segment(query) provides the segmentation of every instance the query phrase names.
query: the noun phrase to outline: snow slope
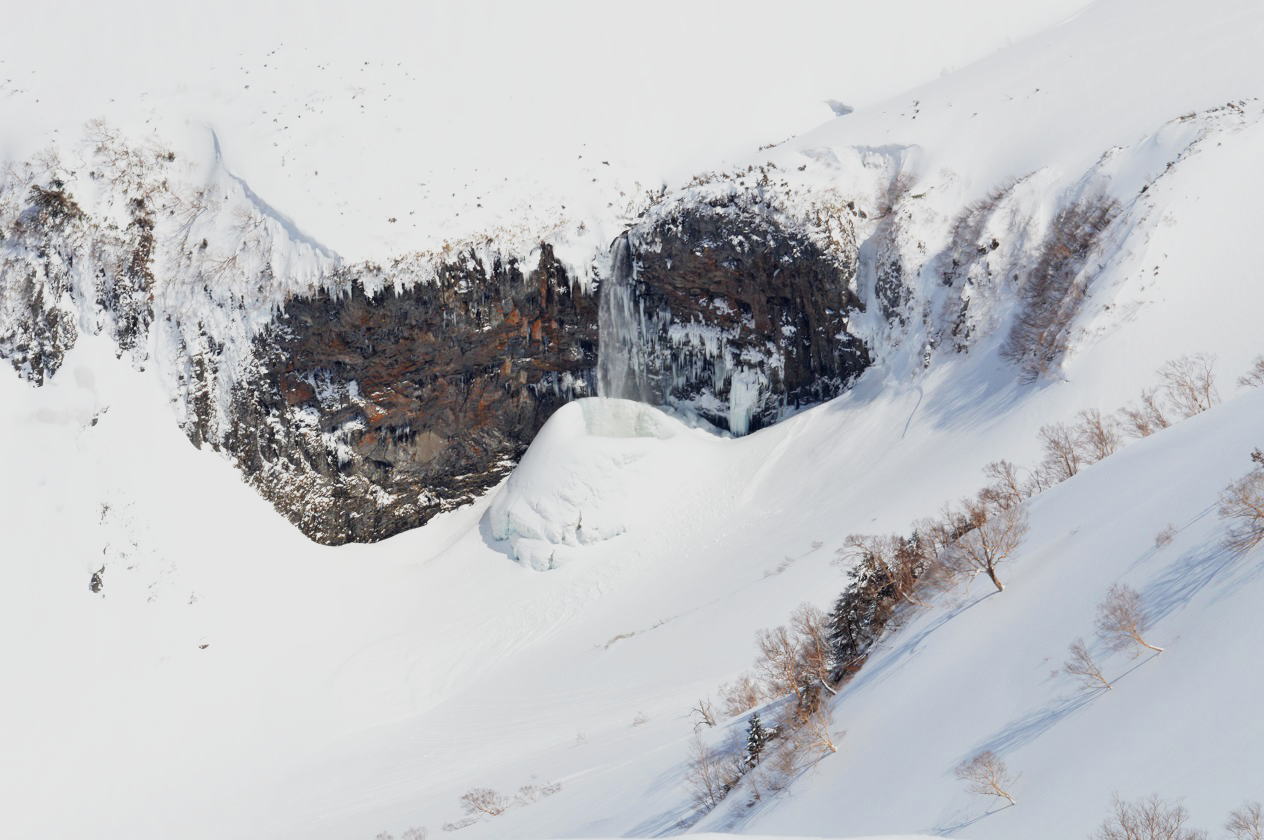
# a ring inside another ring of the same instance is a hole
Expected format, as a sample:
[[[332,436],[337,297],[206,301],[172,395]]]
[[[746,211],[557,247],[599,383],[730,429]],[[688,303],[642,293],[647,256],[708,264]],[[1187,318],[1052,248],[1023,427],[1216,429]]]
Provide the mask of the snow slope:
[[[214,7],[133,0],[105,4],[23,6],[20,25],[0,30],[0,159],[24,159],[49,144],[72,145],[88,119],[103,118],[134,141],[156,140],[188,160],[209,161],[214,130],[230,168],[311,236],[349,261],[378,260],[518,224],[549,231],[564,217],[615,234],[627,204],[652,188],[808,129],[830,116],[826,98],[865,106],[969,62],[1077,11],[1087,0],[1043,0],[1021,4],[979,0],[951,9],[904,0],[879,4],[789,1],[772,13],[756,2],[641,3],[632,11],[619,4],[556,0],[545,5],[482,0],[457,4],[384,0],[360,3],[231,0]],[[903,25],[915,13],[923,26]]]
[[[750,664],[755,629],[779,623],[804,599],[825,606],[843,585],[833,557],[848,533],[898,530],[981,484],[980,466],[998,457],[1033,464],[1039,424],[1131,401],[1164,360],[1189,352],[1215,352],[1225,405],[1128,448],[1032,502],[1032,533],[1007,570],[1008,591],[988,598],[982,588],[936,605],[889,639],[833,709],[841,752],[822,760],[784,795],[748,809],[735,797],[697,826],[699,830],[834,836],[888,832],[1061,839],[1087,834],[1113,793],[1184,796],[1197,822],[1210,825],[1258,790],[1264,734],[1248,701],[1257,692],[1261,553],[1233,559],[1216,552],[1215,492],[1247,469],[1246,453],[1260,441],[1264,392],[1239,393],[1230,383],[1261,348],[1257,320],[1264,298],[1250,255],[1264,182],[1260,123],[1244,115],[1219,123],[1169,171],[1165,164],[1204,128],[1168,120],[1264,91],[1253,47],[1264,34],[1264,11],[1249,2],[1188,3],[1103,0],[1065,24],[899,98],[871,105],[771,152],[826,185],[872,184],[856,145],[898,145],[932,190],[909,230],[939,237],[959,201],[1043,166],[1035,184],[1054,193],[1081,177],[1111,147],[1109,187],[1122,197],[1163,171],[1092,290],[1059,378],[1025,386],[996,354],[999,332],[922,370],[918,335],[904,336],[850,394],[743,439],[720,438],[643,406],[585,401],[558,412],[508,482],[479,502],[381,544],[330,549],[310,544],[252,495],[218,456],[193,449],[177,429],[161,378],[130,368],[103,339],[83,336],[56,377],[40,390],[0,375],[1,556],[0,635],[7,687],[0,730],[4,833],[39,837],[350,838],[460,821],[459,795],[474,786],[561,788],[454,833],[461,838],[651,836],[687,829],[695,816],[683,780],[691,705]],[[1107,659],[1120,684],[1108,696],[1084,697],[1051,675],[1073,637],[1088,634],[1099,593],[1120,579],[1145,593],[1167,652],[1154,661]],[[988,745],[1023,773],[1016,807],[991,814],[950,775],[953,764]],[[314,238],[331,243],[329,206],[312,202]],[[1170,522],[1180,530],[1174,543],[1155,551],[1153,535]],[[104,590],[90,593],[89,576],[104,565]]]

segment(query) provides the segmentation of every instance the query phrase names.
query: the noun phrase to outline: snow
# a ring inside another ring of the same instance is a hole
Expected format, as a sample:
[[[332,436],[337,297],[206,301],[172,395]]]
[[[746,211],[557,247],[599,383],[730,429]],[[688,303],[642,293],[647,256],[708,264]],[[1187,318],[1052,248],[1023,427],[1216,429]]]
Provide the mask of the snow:
[[[783,622],[800,601],[826,606],[844,585],[834,554],[848,534],[899,531],[982,484],[981,466],[999,457],[1034,464],[1039,425],[1131,401],[1165,360],[1190,352],[1214,352],[1224,404],[1127,448],[1031,501],[1031,533],[1003,572],[1007,591],[988,596],[985,584],[938,601],[889,638],[832,707],[839,746],[785,792],[748,809],[741,790],[696,827],[723,836],[836,837],[878,832],[1048,840],[1085,836],[1105,815],[1112,793],[1182,798],[1198,824],[1216,827],[1241,800],[1260,797],[1264,732],[1257,713],[1261,549],[1236,559],[1219,551],[1215,498],[1259,444],[1264,394],[1231,384],[1261,347],[1258,324],[1264,299],[1251,252],[1264,182],[1258,105],[1183,121],[1175,118],[1264,92],[1264,12],[1257,3],[1103,0],[1056,27],[1078,4],[971,4],[977,15],[897,3],[806,8],[755,21],[753,8],[698,7],[673,20],[691,39],[662,35],[663,10],[644,6],[620,29],[586,5],[538,19],[507,6],[417,11],[426,27],[360,7],[331,26],[328,8],[294,19],[275,7],[209,16],[136,5],[81,10],[58,30],[80,61],[34,60],[38,40],[3,34],[6,86],[4,142],[19,157],[117,98],[131,133],[160,111],[164,139],[183,121],[208,175],[267,218],[264,247],[308,277],[334,253],[381,258],[480,227],[510,204],[416,231],[382,223],[415,203],[433,222],[468,201],[519,164],[530,176],[503,197],[512,204],[546,180],[552,196],[602,170],[603,141],[629,173],[711,150],[710,167],[772,125],[798,130],[796,104],[842,95],[857,111],[770,151],[805,183],[867,198],[903,166],[916,177],[902,248],[936,254],[963,202],[1022,177],[986,235],[1006,235],[996,260],[1042,230],[1066,192],[1098,185],[1127,204],[1058,376],[1025,386],[995,354],[1015,301],[1005,282],[975,276],[979,339],[967,353],[938,352],[925,369],[925,321],[897,331],[870,311],[856,323],[885,353],[849,394],[743,438],[719,437],[649,407],[617,400],[583,400],[558,411],[508,480],[476,503],[380,544],[326,548],[308,542],[255,496],[217,454],[192,448],[176,426],[168,370],[138,371],[102,337],[84,334],[57,376],[40,389],[0,373],[0,568],[0,649],[7,685],[0,732],[5,833],[20,837],[347,838],[454,822],[469,788],[562,787],[453,833],[456,838],[654,836],[686,830],[695,816],[683,780],[692,705],[751,664],[754,630]],[[1074,637],[1090,637],[1096,601],[1118,580],[1144,594],[1162,657],[1099,653],[1116,689],[1090,697],[1054,675]],[[951,775],[958,761],[988,746],[1021,772],[1015,807],[992,812]],[[727,62],[733,89],[667,85],[668,78],[714,79],[719,46],[769,49],[768,62]],[[148,38],[113,63],[119,36],[159,13],[168,38]],[[283,39],[293,53],[264,95],[249,81]],[[393,97],[356,122],[360,94],[344,92],[367,59],[365,96]],[[1037,35],[932,82],[940,67],[994,52],[1008,33]],[[921,305],[935,307],[933,266],[918,278]],[[280,292],[265,288],[247,311],[262,320]],[[222,140],[223,164],[213,162],[205,122]],[[1153,537],[1170,522],[1178,535],[1159,549]],[[555,112],[535,91],[565,92]],[[170,312],[191,304],[170,286]],[[842,73],[882,60],[883,73]],[[283,104],[290,129],[269,122]],[[87,583],[105,565],[100,595]]]
[[[22,24],[0,31],[0,158],[27,158],[53,139],[70,144],[87,119],[103,117],[135,139],[156,137],[183,157],[208,161],[217,135],[228,166],[313,238],[350,261],[379,260],[510,226],[539,231],[585,221],[593,242],[606,243],[621,231],[621,214],[647,190],[810,128],[831,115],[824,99],[844,94],[852,105],[870,104],[976,59],[1005,43],[1063,19],[1085,5],[1085,0],[1041,0],[1018,7],[1000,0],[973,0],[964,11],[904,0],[879,4],[789,2],[773,13],[753,0],[688,4],[651,0],[630,11],[607,4],[559,0],[542,7],[497,0],[450,4],[374,0],[351,7],[331,0],[304,3],[301,12],[284,0],[201,6],[141,0],[80,4],[71,11],[38,3],[22,9]],[[925,28],[875,40],[858,33],[898,31],[915,11]]]

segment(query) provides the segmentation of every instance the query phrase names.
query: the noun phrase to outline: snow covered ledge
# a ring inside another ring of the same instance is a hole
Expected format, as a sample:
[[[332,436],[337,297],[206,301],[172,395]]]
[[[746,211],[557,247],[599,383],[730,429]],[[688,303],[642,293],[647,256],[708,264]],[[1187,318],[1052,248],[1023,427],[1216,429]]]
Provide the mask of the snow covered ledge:
[[[487,514],[493,538],[507,542],[513,557],[522,564],[538,570],[553,569],[573,559],[585,546],[614,538],[626,531],[630,500],[640,483],[634,477],[644,471],[644,461],[654,453],[666,454],[669,440],[680,435],[707,434],[688,427],[653,406],[624,399],[590,398],[571,402],[556,412],[543,427],[509,479],[496,496]]]

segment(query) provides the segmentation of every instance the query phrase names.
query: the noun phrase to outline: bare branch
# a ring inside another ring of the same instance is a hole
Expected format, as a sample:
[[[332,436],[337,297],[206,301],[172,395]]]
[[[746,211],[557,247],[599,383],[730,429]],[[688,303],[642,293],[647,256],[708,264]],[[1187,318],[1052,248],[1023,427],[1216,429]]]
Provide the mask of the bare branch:
[[[1239,385],[1246,387],[1257,387],[1264,386],[1264,356],[1258,356],[1253,360],[1252,367],[1242,376],[1237,380]]]
[[[1165,649],[1147,642],[1142,635],[1146,619],[1144,607],[1139,592],[1124,584],[1115,584],[1110,587],[1104,600],[1098,605],[1097,630],[1100,637],[1113,649],[1120,649],[1132,644],[1160,653]]]
[[[1249,551],[1264,540],[1264,468],[1257,468],[1225,488],[1220,497],[1218,511],[1221,518],[1229,521],[1229,529],[1225,539],[1225,546],[1236,553]]]
[[[955,771],[956,777],[967,783],[967,789],[973,793],[1004,798],[1012,804],[1016,804],[1016,799],[1009,791],[1016,779],[1010,773],[1003,760],[990,750],[980,753],[959,765]]]
[[[951,561],[959,570],[968,572],[972,575],[986,573],[998,591],[1004,591],[1004,586],[997,573],[997,566],[1014,552],[1026,534],[1029,527],[1025,510],[1022,506],[998,512],[964,535],[958,540],[950,553]]]
[[[1232,812],[1225,826],[1226,829],[1235,840],[1264,840],[1264,809],[1259,802],[1249,802]]]
[[[499,816],[511,805],[510,801],[492,788],[481,787],[472,789],[461,796],[460,801],[467,814],[473,815],[482,814],[490,816]]]
[[[1195,353],[1169,361],[1159,371],[1169,403],[1184,417],[1190,417],[1205,411],[1220,401],[1213,370],[1215,357],[1204,353]]]
[[[1206,840],[1205,832],[1187,828],[1188,812],[1180,805],[1165,802],[1156,796],[1133,803],[1128,803],[1116,798],[1113,815],[1105,821],[1095,834],[1093,840]]]
[[[1078,639],[1069,646],[1069,656],[1064,665],[1064,670],[1067,674],[1080,680],[1086,687],[1091,688],[1103,687],[1108,690],[1112,688],[1111,684],[1104,676],[1082,639]]]

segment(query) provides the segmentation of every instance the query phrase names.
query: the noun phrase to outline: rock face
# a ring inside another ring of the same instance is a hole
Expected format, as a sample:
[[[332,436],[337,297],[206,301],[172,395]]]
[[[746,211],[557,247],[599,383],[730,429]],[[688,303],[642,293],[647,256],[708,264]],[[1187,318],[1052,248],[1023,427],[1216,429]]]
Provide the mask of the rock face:
[[[550,414],[573,397],[592,394],[597,347],[597,301],[575,286],[547,246],[526,275],[516,262],[483,263],[476,255],[440,266],[434,281],[368,296],[354,268],[338,279],[348,294],[323,292],[313,298],[291,300],[275,323],[254,340],[258,375],[240,384],[232,397],[231,428],[224,442],[252,483],[313,540],[330,544],[377,540],[424,523],[436,513],[467,502],[501,480]]]
[[[848,314],[857,309],[855,248],[846,225],[841,247],[822,248],[804,227],[748,200],[707,199],[658,209],[615,241],[596,286],[584,289],[545,244],[528,265],[500,255],[488,241],[448,256],[415,255],[385,267],[369,264],[341,267],[333,254],[294,238],[230,174],[220,173],[214,187],[176,196],[169,187],[170,154],[129,152],[98,144],[107,158],[84,177],[100,182],[82,206],[65,183],[28,172],[0,176],[0,356],[36,387],[54,374],[82,331],[109,336],[138,369],[156,357],[179,422],[193,443],[226,452],[253,486],[311,539],[331,545],[378,540],[423,524],[436,514],[471,501],[505,477],[549,416],[572,398],[601,393],[675,407],[740,434],[774,422],[796,407],[834,397],[869,363],[867,349],[848,332]]]
[[[848,332],[849,316],[862,307],[852,288],[857,270],[854,244],[840,255],[827,253],[804,234],[781,226],[764,213],[736,203],[691,206],[629,232],[615,244],[610,281],[603,291],[601,385],[605,394],[684,408],[739,435],[777,421],[789,410],[837,396],[871,362],[865,345]]]

